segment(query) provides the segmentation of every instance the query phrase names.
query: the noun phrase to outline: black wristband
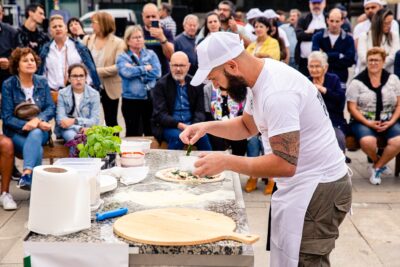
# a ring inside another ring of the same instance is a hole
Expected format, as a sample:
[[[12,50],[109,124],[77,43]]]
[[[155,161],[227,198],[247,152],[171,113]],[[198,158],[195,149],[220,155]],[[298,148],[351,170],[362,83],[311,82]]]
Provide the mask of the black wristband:
[[[162,44],[166,44],[168,41],[166,38],[165,40],[160,42]]]

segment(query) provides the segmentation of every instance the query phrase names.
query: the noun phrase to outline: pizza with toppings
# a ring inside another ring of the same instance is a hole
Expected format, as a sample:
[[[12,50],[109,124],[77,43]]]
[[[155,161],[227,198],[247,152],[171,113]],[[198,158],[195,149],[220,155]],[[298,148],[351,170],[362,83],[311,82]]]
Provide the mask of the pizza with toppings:
[[[222,181],[224,178],[223,173],[222,173],[212,176],[199,177],[194,175],[190,172],[186,171],[182,171],[177,168],[169,168],[167,169],[161,170],[156,173],[156,177],[162,180],[171,182],[186,183],[209,183]]]

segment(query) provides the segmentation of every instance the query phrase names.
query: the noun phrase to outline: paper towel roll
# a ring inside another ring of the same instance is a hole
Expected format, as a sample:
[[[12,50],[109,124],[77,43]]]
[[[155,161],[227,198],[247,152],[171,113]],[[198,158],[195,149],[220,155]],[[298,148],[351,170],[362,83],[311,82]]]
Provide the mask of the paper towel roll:
[[[28,225],[28,229],[34,232],[42,234],[62,235],[71,233],[90,228],[90,191],[88,179],[82,179],[75,169],[68,167],[61,166],[42,165],[34,168],[33,172],[31,194]]]

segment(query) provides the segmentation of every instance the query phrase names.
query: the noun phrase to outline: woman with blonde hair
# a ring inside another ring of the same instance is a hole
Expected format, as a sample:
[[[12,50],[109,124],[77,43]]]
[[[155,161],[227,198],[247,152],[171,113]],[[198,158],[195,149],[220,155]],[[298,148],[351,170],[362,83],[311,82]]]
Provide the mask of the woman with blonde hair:
[[[117,125],[117,118],[119,99],[121,96],[121,79],[118,74],[116,63],[117,57],[124,52],[125,44],[122,39],[114,35],[115,30],[116,28],[114,18],[109,13],[100,11],[95,13],[91,18],[93,30],[93,34],[84,38],[83,42],[90,50],[95,63],[97,72],[104,88],[101,93],[101,100],[103,107],[106,124],[109,126],[113,126]]]
[[[138,25],[127,27],[124,36],[124,40],[127,48],[125,52],[118,57],[117,62],[118,72],[122,79],[122,111],[126,126],[126,136],[133,136],[152,135],[150,123],[153,108],[151,98],[151,90],[155,85],[157,79],[161,77],[161,65],[156,53],[152,50],[144,48],[144,35],[142,27]]]

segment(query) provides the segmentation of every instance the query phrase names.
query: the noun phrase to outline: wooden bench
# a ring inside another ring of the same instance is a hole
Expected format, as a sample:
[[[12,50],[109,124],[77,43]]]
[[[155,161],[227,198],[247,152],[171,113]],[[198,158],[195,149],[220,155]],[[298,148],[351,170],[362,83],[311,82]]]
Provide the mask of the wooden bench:
[[[360,145],[354,136],[349,136],[351,135],[347,136],[346,137],[346,147],[348,151],[356,151],[361,148]],[[394,174],[397,178],[399,176],[400,172],[400,153],[396,156],[395,161],[395,169]],[[386,147],[387,143],[385,139],[383,138],[378,138],[378,147],[379,149],[383,149]]]

